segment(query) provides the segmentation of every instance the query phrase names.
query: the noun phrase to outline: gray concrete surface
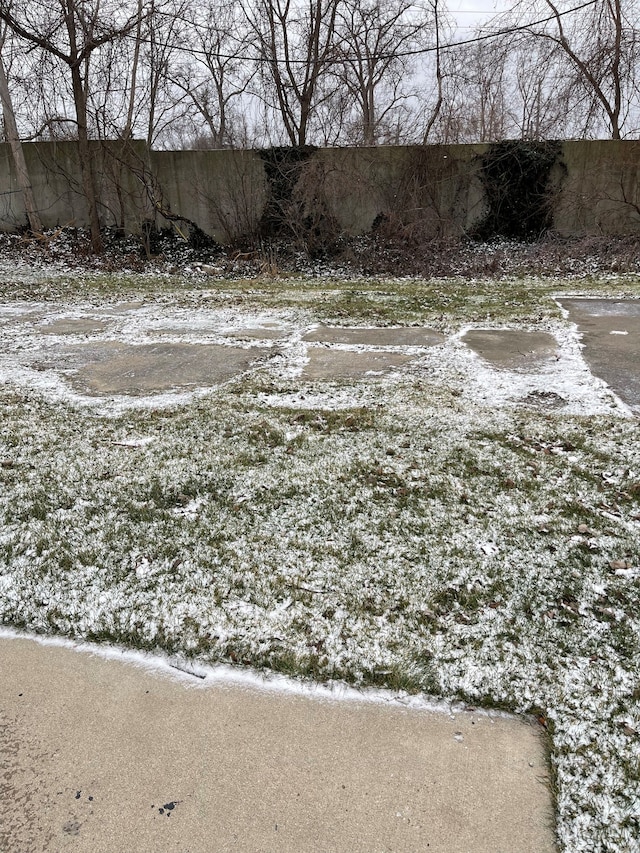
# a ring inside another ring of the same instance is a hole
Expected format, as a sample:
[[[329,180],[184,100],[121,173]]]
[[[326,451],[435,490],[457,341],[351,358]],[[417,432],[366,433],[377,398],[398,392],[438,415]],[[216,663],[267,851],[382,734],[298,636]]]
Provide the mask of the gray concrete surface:
[[[583,355],[594,375],[604,380],[617,395],[630,407],[636,411],[640,411],[640,300],[588,299],[562,299],[560,303],[580,331],[584,348]]]
[[[0,800],[0,849],[5,853],[33,853],[40,851],[98,853],[222,853],[226,851],[368,853],[379,851],[445,853],[551,853],[554,849],[553,819],[543,740],[538,727],[518,719],[466,711],[453,714],[350,702],[330,702],[228,686],[189,686],[125,663],[23,639],[1,639],[0,644]]]
[[[519,371],[533,371],[557,357],[557,342],[554,336],[549,333],[502,329],[494,330],[470,330],[462,337],[462,341],[484,359],[496,367]]]
[[[73,371],[70,377],[71,384],[80,392],[92,395],[136,395],[196,387],[213,387],[247,370],[256,362],[269,356],[270,351],[263,349],[201,344],[161,343],[130,345],[118,342],[106,341],[50,351],[45,367],[58,371]]]
[[[107,322],[93,318],[64,318],[40,324],[37,329],[41,334],[60,335],[87,335],[104,331],[108,326]]]
[[[319,347],[310,347],[307,352],[309,362],[304,366],[301,376],[302,380],[324,380],[354,378],[363,378],[368,375],[373,375],[388,372],[401,367],[414,360],[417,356],[395,352],[373,351],[350,351],[331,349]]]
[[[424,327],[390,327],[368,328],[320,326],[302,336],[304,341],[343,344],[349,345],[388,346],[398,347],[402,346],[421,347],[433,346],[445,342],[445,336],[435,330]]]
[[[303,370],[301,378],[307,380],[353,379],[387,372],[398,369],[416,359],[417,355],[401,353],[388,348],[405,347],[430,347],[445,342],[445,336],[433,329],[422,327],[387,327],[371,328],[320,326],[304,334],[302,340],[310,344],[307,351],[308,361]],[[315,344],[363,346],[379,348],[376,352],[370,349],[363,351],[343,350],[313,345]]]
[[[71,316],[30,309],[5,311],[0,317],[3,339],[3,355],[11,370],[22,367],[55,374],[82,394],[93,396],[125,395],[134,396],[216,386],[270,360],[274,355],[291,351],[286,348],[301,339],[307,354],[295,351],[302,381],[360,379],[404,368],[428,349],[447,343],[445,335],[426,327],[357,328],[322,325],[304,333],[291,322],[267,319],[259,325],[224,329],[213,313],[208,321],[196,323],[148,321],[139,312],[139,302],[112,307],[104,306]],[[629,407],[640,410],[640,300],[573,299],[561,302],[580,331],[586,363]],[[460,339],[492,368],[533,375],[559,359],[559,347],[555,336],[547,332],[516,329],[469,329]],[[525,403],[548,409],[563,407],[563,397],[551,389],[534,393]]]
[[[241,329],[227,333],[227,337],[237,340],[284,340],[291,336],[293,329],[286,329],[273,325],[275,326],[251,327]]]

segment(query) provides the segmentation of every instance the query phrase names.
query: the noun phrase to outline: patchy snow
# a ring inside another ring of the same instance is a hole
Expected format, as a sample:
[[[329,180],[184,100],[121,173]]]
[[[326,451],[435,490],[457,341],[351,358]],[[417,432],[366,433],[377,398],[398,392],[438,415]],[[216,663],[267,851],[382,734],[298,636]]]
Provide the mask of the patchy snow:
[[[593,375],[584,360],[577,327],[569,323],[545,324],[542,328],[555,336],[558,346],[558,355],[556,359],[529,372],[522,370],[517,371],[493,367],[465,345],[462,339],[467,332],[474,329],[505,328],[503,324],[491,326],[484,323],[463,326],[438,352],[425,351],[420,363],[431,377],[459,390],[462,395],[478,403],[489,406],[521,404],[529,395],[539,393],[554,394],[561,398],[563,411],[568,414],[592,415],[609,413],[613,410],[623,415],[630,415],[630,410],[608,387],[604,382]]]
[[[394,709],[447,715],[453,720],[459,714],[472,711],[475,716],[498,719],[514,719],[515,715],[500,710],[470,707],[465,703],[439,700],[423,695],[385,689],[365,687],[356,688],[344,682],[330,681],[323,683],[295,678],[268,671],[220,664],[214,666],[202,664],[183,656],[137,651],[112,645],[72,641],[62,637],[35,635],[0,626],[0,640],[27,639],[49,647],[67,648],[79,653],[129,664],[174,680],[191,689],[208,689],[215,686],[232,686],[258,692],[305,697],[320,702],[383,705]]]
[[[640,447],[637,418],[586,368],[575,326],[558,316],[509,320],[509,327],[552,332],[558,343],[558,357],[529,372],[498,369],[474,354],[460,339],[467,328],[505,328],[505,319],[461,323],[445,317],[446,342],[413,353],[415,362],[379,377],[303,382],[299,378],[308,353],[301,334],[320,320],[310,307],[256,307],[244,290],[240,308],[229,295],[162,297],[137,307],[118,306],[116,299],[7,303],[0,307],[0,399],[3,417],[0,439],[0,622],[39,635],[54,634],[154,652],[154,666],[189,668],[210,680],[238,675],[241,666],[290,673],[319,682],[347,682],[354,687],[327,687],[327,698],[384,685],[395,690],[392,701],[430,704],[429,695],[537,714],[549,728],[557,793],[558,838],[564,851],[640,851],[640,616]],[[87,341],[86,333],[42,334],[39,324],[87,317],[107,322],[89,335],[90,341],[225,343],[230,330],[283,328],[286,337],[257,343],[274,357],[221,386],[133,398],[92,398],[73,390],[52,359],[58,347]],[[553,394],[554,409],[532,404]]]
[[[131,407],[156,407],[181,404],[207,391],[201,388],[179,388],[159,394],[135,396],[115,395],[101,402],[72,388],[68,381],[70,369],[60,354],[68,355],[77,344],[115,342],[129,346],[153,343],[215,344],[259,348],[266,353],[277,352],[268,366],[259,368],[263,378],[271,375],[281,382],[298,378],[307,362],[310,346],[300,340],[312,323],[300,324],[301,314],[290,311],[256,312],[225,308],[185,308],[169,304],[146,304],[114,310],[112,306],[80,303],[68,306],[35,302],[0,306],[4,321],[0,326],[0,369],[5,382],[36,389],[54,399],[85,403],[116,412]],[[328,344],[323,345],[342,352],[401,352],[415,357],[411,372],[458,391],[466,399],[488,406],[515,405],[539,395],[554,395],[566,413],[588,415],[616,412],[628,416],[629,410],[602,381],[592,375],[583,358],[576,325],[567,322],[545,323],[543,329],[555,336],[559,348],[556,360],[528,372],[496,368],[479,357],[463,341],[465,333],[475,329],[502,329],[504,324],[467,324],[448,336],[443,344],[429,347]],[[289,392],[291,405],[339,407],[353,403],[353,392],[349,389],[344,402],[334,386],[309,389],[309,393]],[[41,328],[66,321],[101,320],[107,327],[86,332],[42,335]],[[243,341],[228,335],[261,328],[282,330],[283,338]],[[282,406],[286,399],[282,392],[275,395],[261,394],[261,400]]]

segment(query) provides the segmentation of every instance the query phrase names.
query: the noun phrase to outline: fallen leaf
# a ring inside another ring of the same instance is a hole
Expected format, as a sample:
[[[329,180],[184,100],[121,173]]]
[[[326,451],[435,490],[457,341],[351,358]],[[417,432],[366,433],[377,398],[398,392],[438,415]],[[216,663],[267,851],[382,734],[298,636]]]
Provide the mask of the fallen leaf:
[[[633,567],[629,561],[625,560],[612,560],[609,564],[611,569],[614,571],[619,570],[629,569]]]

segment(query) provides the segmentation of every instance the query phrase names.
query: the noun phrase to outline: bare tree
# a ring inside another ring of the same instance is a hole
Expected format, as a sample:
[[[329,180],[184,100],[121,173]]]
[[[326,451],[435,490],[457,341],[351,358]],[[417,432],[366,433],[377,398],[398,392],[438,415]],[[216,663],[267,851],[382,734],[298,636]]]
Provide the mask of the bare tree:
[[[17,123],[22,141],[37,141],[51,139],[72,139],[76,137],[71,94],[66,68],[57,58],[32,45],[27,45],[19,39],[11,37],[11,52],[7,51],[6,67]]]
[[[191,105],[196,115],[204,125],[205,135],[201,131],[194,136],[207,139],[208,147],[221,148],[236,145],[238,134],[234,133],[234,120],[233,105],[245,92],[257,70],[254,63],[247,62],[247,53],[249,49],[247,21],[237,4],[231,0],[208,0],[208,4],[191,10],[187,16],[189,31],[189,52],[170,75],[170,79]]]
[[[508,133],[509,123],[506,80],[509,43],[503,39],[496,38],[492,43],[491,50],[487,50],[486,43],[479,41],[465,45],[448,54],[446,58],[447,65],[443,75],[446,79],[444,88],[441,115],[440,141],[448,143],[489,142],[503,139]]]
[[[422,142],[426,145],[430,140],[430,135],[440,116],[444,100],[444,82],[443,61],[441,45],[441,36],[443,31],[444,15],[439,0],[431,0],[431,6],[433,13],[433,27],[435,40],[434,51],[434,68],[436,83],[436,98],[431,110],[431,114],[427,120],[423,134]]]
[[[539,140],[559,138],[567,134],[570,128],[571,116],[575,117],[578,109],[574,99],[577,93],[572,79],[567,78],[562,55],[557,46],[552,43],[541,40],[532,41],[529,37],[517,39],[510,54],[507,81],[509,85],[509,111],[514,137],[531,140]]]
[[[252,8],[246,8],[246,15],[251,27],[262,73],[263,89],[260,94],[267,103],[276,109],[290,145],[303,146],[309,141],[312,121],[322,101],[330,96],[332,90],[323,87],[328,73],[335,61],[335,27],[339,0],[257,0]]]
[[[176,92],[172,79],[173,72],[189,42],[188,28],[185,22],[185,16],[190,5],[187,0],[148,0],[149,8],[146,42],[143,46],[142,57],[143,72],[140,83],[141,97],[141,112],[145,117],[140,123],[149,148],[153,147],[175,120],[180,119],[185,111],[183,93]]]
[[[2,103],[5,136],[11,147],[18,185],[22,193],[25,208],[31,232],[35,234],[42,233],[43,227],[36,204],[31,182],[20,138],[18,132],[4,61],[2,54],[5,43],[5,33],[0,38],[0,99]]]
[[[0,18],[20,39],[56,58],[67,67],[73,100],[83,192],[88,208],[93,251],[99,252],[102,247],[95,172],[89,145],[88,105],[88,85],[92,55],[104,45],[117,39],[134,30],[138,18],[137,11],[123,10],[119,4],[92,0],[55,0],[49,3],[44,0],[0,0]]]
[[[406,82],[410,72],[410,58],[429,37],[432,22],[428,19],[424,9],[412,0],[359,0],[359,2],[341,4],[336,17],[336,39],[340,64],[337,70],[340,85],[349,93],[355,104],[359,115],[358,143],[374,146],[378,140],[381,126],[401,101],[408,97]]]
[[[576,82],[587,91],[599,108],[606,122],[611,138],[620,140],[629,102],[628,93],[636,65],[637,37],[634,26],[637,10],[634,0],[598,0],[572,14],[567,13],[571,6],[558,0],[539,0],[535,3],[519,1],[514,9],[523,21],[530,20],[531,14],[541,16],[544,12],[549,19],[546,23],[531,26],[529,31],[533,37],[551,42],[563,52],[574,71]]]
[[[328,91],[326,95],[322,100],[317,109],[314,122],[315,128],[314,140],[321,146],[330,147],[348,143],[352,140],[351,127],[353,123],[354,103],[351,94],[341,85],[327,87],[333,91]]]

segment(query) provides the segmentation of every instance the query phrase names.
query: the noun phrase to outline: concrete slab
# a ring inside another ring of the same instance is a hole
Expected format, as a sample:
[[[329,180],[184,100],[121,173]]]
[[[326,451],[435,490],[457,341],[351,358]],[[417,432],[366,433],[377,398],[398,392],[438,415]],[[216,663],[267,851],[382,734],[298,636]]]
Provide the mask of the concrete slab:
[[[544,364],[556,359],[557,355],[557,342],[554,336],[548,333],[501,329],[471,330],[462,335],[463,342],[485,360],[496,367],[523,372],[536,371]]]
[[[393,352],[369,351],[349,351],[332,349],[320,347],[309,347],[307,355],[309,359],[302,372],[301,379],[308,380],[356,379],[397,369],[414,360],[417,356]]]
[[[227,851],[370,853],[375,851],[449,853],[550,853],[554,850],[551,803],[543,747],[538,728],[516,719],[463,712],[455,715],[346,702],[320,702],[309,697],[275,694],[221,686],[194,688],[129,665],[23,639],[0,639],[0,757],[2,761],[0,847],[3,853],[35,851],[110,853],[223,853]]]
[[[156,326],[145,329],[145,334],[152,338],[164,338],[168,337],[172,338],[189,335],[193,342],[193,337],[203,338],[213,334],[217,336],[220,332],[214,322],[209,325],[199,325],[196,330],[190,323],[184,323],[169,324],[162,326]]]
[[[303,335],[303,341],[357,345],[382,346],[408,346],[429,347],[445,342],[445,336],[435,330],[424,327],[389,327],[367,328],[321,326]]]
[[[155,306],[147,313],[141,310],[147,304],[140,301],[98,306],[53,306],[35,311],[29,303],[0,305],[3,363],[14,376],[22,370],[27,383],[35,370],[54,372],[83,395],[106,397],[117,394],[133,398],[166,392],[214,387],[283,351],[291,355],[291,366],[301,371],[300,380],[363,380],[405,367],[427,348],[446,343],[446,336],[429,327],[353,327],[319,326],[301,335],[309,358],[303,368],[304,349],[298,345],[302,328],[276,314],[246,315],[244,328],[241,314],[229,322],[225,314],[207,309],[191,318],[189,314]],[[582,332],[585,358],[593,372],[604,380],[633,409],[640,410],[640,300],[574,299],[561,301]],[[549,333],[507,329],[473,329],[461,337],[493,370],[507,369],[529,377],[541,372],[552,381],[562,373],[556,365],[553,371],[544,369],[558,359],[557,339]],[[555,386],[510,398],[520,404],[545,410],[557,410],[571,404],[571,389],[566,399],[561,391],[567,383],[559,382]],[[442,347],[443,358],[457,357],[460,352]]]
[[[105,314],[117,315],[135,312],[144,307],[145,303],[139,300],[135,300],[131,301],[122,302],[107,308],[108,307],[102,309]]]
[[[562,299],[560,304],[569,314],[570,319],[578,326],[584,347],[583,354],[592,372],[607,383],[612,390],[633,410],[640,411],[640,300],[584,299]]]
[[[91,318],[63,318],[47,322],[41,322],[36,328],[42,334],[64,335],[77,334],[90,334],[104,331],[108,326],[107,322]]]
[[[47,363],[48,368],[74,371],[69,378],[74,387],[83,393],[100,396],[113,394],[136,395],[195,387],[213,387],[247,370],[266,351],[258,349],[216,345],[153,343],[146,345],[129,345],[116,342],[98,342],[90,345],[80,345],[63,351]]]
[[[0,325],[10,324],[13,325],[28,325],[42,320],[42,313],[24,308],[16,310],[12,307],[4,305],[0,307]]]
[[[241,329],[232,331],[227,333],[226,337],[237,340],[279,340],[288,338],[292,334],[292,330],[288,330],[276,327],[248,327]]]

